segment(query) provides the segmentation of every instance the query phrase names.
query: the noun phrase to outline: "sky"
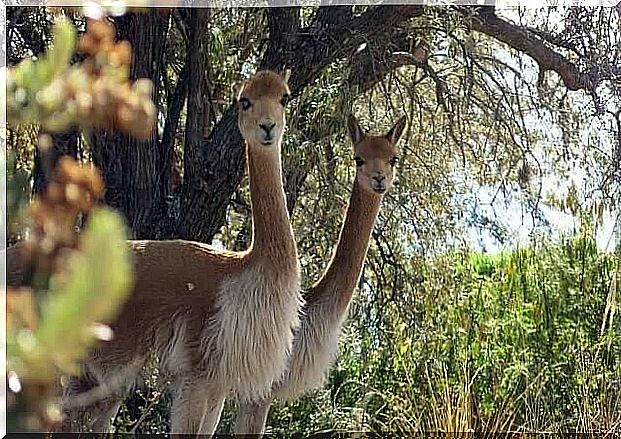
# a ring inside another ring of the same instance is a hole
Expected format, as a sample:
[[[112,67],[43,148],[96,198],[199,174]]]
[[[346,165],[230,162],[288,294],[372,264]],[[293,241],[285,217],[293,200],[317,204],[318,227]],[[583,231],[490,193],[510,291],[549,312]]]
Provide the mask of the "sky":
[[[528,243],[531,232],[541,229],[541,224],[535,224],[518,199],[509,200],[497,199],[492,206],[491,201],[495,192],[494,188],[480,187],[475,195],[478,199],[480,212],[498,219],[511,233],[513,239],[504,246],[497,242],[489,232],[470,228],[468,240],[474,248],[494,253],[515,245]],[[533,152],[539,162],[544,164],[544,169],[554,165],[549,160],[546,151],[563,146],[562,133],[549,118],[539,116],[532,112],[525,117],[527,126],[542,133],[544,137],[533,147]],[[565,178],[561,178],[549,172],[541,179],[542,194],[552,193],[560,197],[566,194],[573,182],[577,188],[584,188],[591,174],[588,166],[577,162]],[[621,219],[618,212],[606,211],[603,216],[603,222],[596,232],[597,247],[604,251],[614,251],[617,240],[621,233],[617,231],[621,225]],[[559,237],[564,234],[571,234],[580,227],[578,219],[557,209],[543,206],[542,211],[549,224],[552,236]],[[595,141],[599,147],[607,151],[611,149],[611,139],[603,134],[601,124],[592,123],[581,127],[581,131],[575,137],[586,149]],[[530,83],[535,83],[538,72],[534,64],[531,68],[518,65],[506,50],[494,54],[519,70]],[[572,93],[571,97],[579,111],[584,108],[588,112],[592,106],[590,100],[583,92]],[[503,8],[498,14],[513,21],[519,21],[515,8]],[[619,105],[610,100],[610,110],[617,111],[618,107],[613,108],[612,105]]]
[[[517,201],[506,203],[497,201],[492,208],[489,204],[494,192],[488,188],[481,188],[478,193],[481,203],[478,208],[484,213],[493,215],[492,210],[500,221],[509,230],[512,239],[503,245],[498,242],[488,231],[481,231],[473,227],[469,228],[468,240],[474,249],[491,253],[495,253],[513,248],[516,244],[527,245],[533,231],[542,230],[541,226],[535,228],[531,217]],[[550,225],[551,236],[558,237],[565,235],[570,235],[579,228],[579,221],[571,215],[543,205],[542,210]],[[616,243],[616,232],[615,225],[619,220],[615,221],[614,213],[608,212],[604,214],[604,221],[596,233],[596,240],[598,248],[603,251],[614,252]]]

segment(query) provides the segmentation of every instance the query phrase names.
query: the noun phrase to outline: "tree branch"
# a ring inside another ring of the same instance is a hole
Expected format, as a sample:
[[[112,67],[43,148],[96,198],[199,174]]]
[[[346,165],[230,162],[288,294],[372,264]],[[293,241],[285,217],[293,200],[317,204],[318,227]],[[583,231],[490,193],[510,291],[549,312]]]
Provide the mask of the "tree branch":
[[[300,7],[280,7],[278,8],[270,8],[266,10],[270,37],[267,49],[260,65],[260,69],[269,69],[281,72],[284,68],[289,67],[292,61],[297,34],[300,28]]]
[[[339,25],[352,19],[352,5],[334,6],[330,5],[334,2],[327,0],[321,1],[321,6],[318,8],[313,21],[313,26],[319,28],[323,28],[335,25]]]
[[[325,30],[310,28],[306,28],[300,31],[297,46],[294,51],[295,56],[290,84],[293,96],[298,95],[305,85],[315,80],[326,66],[335,60],[352,54],[363,43],[392,29],[399,24],[409,19],[423,14],[424,8],[419,5],[394,5],[392,6],[380,6],[370,8],[365,12],[349,21]]]
[[[548,47],[542,39],[524,27],[514,24],[488,12],[483,13],[478,9],[462,7],[458,9],[462,13],[466,12],[471,18],[469,24],[472,29],[490,36],[508,45],[512,48],[529,56],[536,61],[542,72],[553,71],[559,74],[567,88],[574,91],[583,89],[592,93],[602,81],[618,79],[621,75],[621,66],[614,66],[607,69],[600,66],[594,67],[583,73],[575,64],[562,55]]]

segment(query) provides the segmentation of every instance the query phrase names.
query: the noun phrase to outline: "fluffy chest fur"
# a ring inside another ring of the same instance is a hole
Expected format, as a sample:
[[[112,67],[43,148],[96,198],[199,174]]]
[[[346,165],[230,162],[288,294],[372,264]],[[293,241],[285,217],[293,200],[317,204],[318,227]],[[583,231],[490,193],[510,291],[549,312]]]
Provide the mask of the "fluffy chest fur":
[[[256,400],[269,394],[273,383],[281,377],[286,368],[292,346],[294,332],[299,324],[299,312],[302,302],[299,285],[299,275],[295,273],[287,275],[270,273],[260,267],[250,267],[238,276],[225,279],[218,292],[217,311],[208,325],[203,351],[210,375],[234,392],[235,396],[243,401]]]
[[[287,399],[294,398],[311,389],[321,387],[325,380],[326,374],[334,360],[338,349],[338,341],[341,327],[348,311],[341,314],[334,314],[335,305],[332,300],[324,300],[303,309],[303,315],[301,323],[295,334],[295,338],[289,365],[287,371],[274,387],[274,395],[280,398]]]

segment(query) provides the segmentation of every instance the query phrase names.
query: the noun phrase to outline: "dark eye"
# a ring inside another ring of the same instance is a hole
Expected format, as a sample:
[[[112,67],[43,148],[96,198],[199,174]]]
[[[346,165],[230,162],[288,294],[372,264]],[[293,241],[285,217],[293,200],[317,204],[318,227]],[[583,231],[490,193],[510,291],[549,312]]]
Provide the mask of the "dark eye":
[[[245,97],[243,97],[239,99],[239,103],[241,104],[243,110],[247,110],[251,107],[251,103],[249,99]]]
[[[364,165],[364,160],[357,156],[353,158],[355,162],[357,167],[360,167]]]
[[[290,95],[289,94],[285,94],[282,98],[280,102],[283,107],[286,106],[290,99]]]
[[[396,157],[394,157],[389,161],[390,165],[394,167],[398,161],[398,157],[394,156]]]

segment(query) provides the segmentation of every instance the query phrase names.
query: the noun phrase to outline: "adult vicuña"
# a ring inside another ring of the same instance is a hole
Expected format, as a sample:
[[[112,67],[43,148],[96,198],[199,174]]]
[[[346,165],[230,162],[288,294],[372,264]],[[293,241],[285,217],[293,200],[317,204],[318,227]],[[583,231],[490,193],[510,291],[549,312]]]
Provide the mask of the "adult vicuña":
[[[218,423],[225,398],[231,391],[241,400],[248,401],[267,396],[274,381],[283,374],[292,345],[293,332],[299,323],[299,312],[302,302],[299,290],[299,268],[296,247],[286,205],[281,168],[281,142],[285,124],[284,107],[290,94],[286,77],[270,71],[262,71],[236,86],[239,128],[246,142],[246,149],[253,223],[253,239],[249,249],[243,252],[223,251],[200,243],[180,240],[162,241],[130,241],[135,264],[135,289],[112,326],[114,339],[97,347],[86,364],[91,376],[103,373],[104,381],[129,365],[140,368],[153,350],[157,354],[164,377],[171,380],[174,394],[171,415],[172,433],[213,433]],[[95,431],[102,431],[118,409],[120,398],[112,396],[98,403],[99,421],[91,427]]]
[[[347,313],[354,291],[359,279],[368,248],[370,236],[379,210],[383,194],[392,186],[397,158],[397,145],[406,127],[406,118],[402,117],[388,133],[382,136],[365,135],[354,116],[349,115],[347,124],[353,147],[357,170],[353,188],[338,243],[331,261],[321,279],[304,293],[305,304],[301,319],[301,324],[295,335],[293,350],[288,368],[282,379],[274,384],[272,395],[258,402],[240,402],[236,428],[236,434],[263,434],[268,413],[273,397],[291,399],[308,390],[322,385],[326,373],[337,350],[340,330]]]

